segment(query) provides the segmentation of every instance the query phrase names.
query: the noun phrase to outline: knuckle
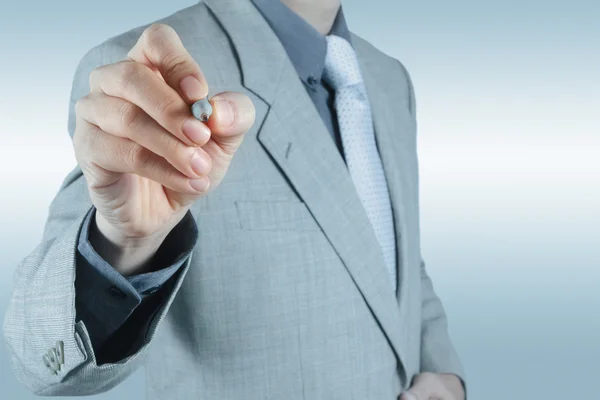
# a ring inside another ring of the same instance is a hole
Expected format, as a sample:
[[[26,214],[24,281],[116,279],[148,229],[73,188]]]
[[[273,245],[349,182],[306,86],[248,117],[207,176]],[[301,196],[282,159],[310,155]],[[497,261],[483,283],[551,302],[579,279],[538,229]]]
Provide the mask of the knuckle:
[[[157,114],[168,118],[170,115],[175,113],[176,109],[176,105],[177,101],[173,96],[165,96],[164,98],[160,99],[157,103],[155,107]]]
[[[171,51],[164,54],[163,59],[166,66],[166,71],[167,75],[172,76],[182,76],[187,73],[191,72],[190,64],[189,59],[187,55],[180,52]]]
[[[98,78],[101,73],[101,68],[103,67],[99,67],[95,68],[89,73],[88,78],[89,87],[92,88],[96,86],[96,84],[95,84],[98,80]]]
[[[101,65],[95,68],[89,73],[88,77],[88,81],[90,89],[98,88],[102,91],[104,91],[103,87],[106,81],[110,77],[114,70],[116,65],[122,64],[123,62],[118,63]]]
[[[150,162],[151,158],[151,153],[146,149],[140,145],[135,142],[130,148],[127,153],[127,157],[129,165],[135,170],[142,170],[146,168]]]
[[[89,118],[90,111],[94,104],[94,100],[97,95],[92,92],[81,97],[75,102],[74,107],[75,115],[85,120]]]
[[[166,138],[165,149],[168,158],[173,159],[179,159],[184,152],[184,146],[182,142],[173,137],[169,135],[165,135]]]
[[[170,183],[172,186],[178,180],[172,168],[164,168],[160,171],[161,173],[162,177],[161,179],[166,183]]]
[[[144,33],[144,43],[147,52],[153,55],[155,59],[160,59],[166,73],[170,76],[183,74],[194,68],[190,66],[190,58],[185,50],[184,50],[178,35],[171,26],[163,24],[155,24],[148,27]]]
[[[143,33],[146,43],[151,43],[155,41],[161,41],[175,33],[174,29],[170,26],[166,24],[160,23],[154,23],[149,26],[145,29]]]
[[[117,112],[118,117],[120,121],[121,127],[125,128],[123,133],[127,136],[131,136],[131,132],[134,131],[139,122],[140,114],[139,110],[136,106],[129,102],[123,101],[119,106]]]
[[[122,62],[117,64],[118,68],[116,72],[118,78],[122,85],[127,85],[138,80],[141,72],[139,66],[140,64],[133,62]]]

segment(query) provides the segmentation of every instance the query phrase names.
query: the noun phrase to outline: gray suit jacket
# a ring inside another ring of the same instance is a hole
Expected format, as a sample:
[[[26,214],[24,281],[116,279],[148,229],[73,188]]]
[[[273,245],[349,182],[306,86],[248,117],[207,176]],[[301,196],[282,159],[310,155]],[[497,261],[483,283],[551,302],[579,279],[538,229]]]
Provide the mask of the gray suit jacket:
[[[199,227],[199,238],[192,257],[186,262],[171,294],[153,318],[140,351],[123,360],[98,366],[84,323],[75,321],[74,292],[76,244],[82,221],[91,204],[83,175],[78,167],[65,180],[51,207],[42,243],[18,266],[11,300],[4,322],[4,332],[17,378],[39,395],[79,395],[103,392],[118,384],[145,362],[149,399],[395,399],[419,371],[448,372],[463,376],[462,368],[448,335],[445,313],[424,267],[420,253],[415,104],[410,78],[401,64],[354,35],[353,39],[371,101],[377,139],[391,194],[398,247],[398,295],[393,294],[381,252],[343,160],[277,38],[249,0],[207,0],[160,21],[173,27],[203,70],[214,94],[224,90],[242,91],[251,97],[256,107],[256,121],[234,159],[227,175],[217,191],[195,203],[191,211]],[[94,67],[122,60],[146,27],[139,27],[95,47],[83,58],[76,73],[71,100],[69,131],[74,132],[74,102],[89,91],[88,76]],[[57,375],[52,375],[41,359],[58,340],[64,342],[64,363]]]

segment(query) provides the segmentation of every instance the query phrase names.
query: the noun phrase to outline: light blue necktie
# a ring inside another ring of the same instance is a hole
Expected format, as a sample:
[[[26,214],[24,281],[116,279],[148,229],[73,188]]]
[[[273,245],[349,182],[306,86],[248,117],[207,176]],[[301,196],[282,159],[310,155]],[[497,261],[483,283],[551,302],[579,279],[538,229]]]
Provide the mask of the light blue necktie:
[[[353,182],[383,252],[384,260],[391,275],[394,291],[396,287],[396,246],[390,198],[382,164],[376,144],[370,107],[365,86],[360,71],[356,55],[350,43],[341,37],[331,35],[327,37],[327,49],[323,79],[336,91],[334,103],[346,161]]]

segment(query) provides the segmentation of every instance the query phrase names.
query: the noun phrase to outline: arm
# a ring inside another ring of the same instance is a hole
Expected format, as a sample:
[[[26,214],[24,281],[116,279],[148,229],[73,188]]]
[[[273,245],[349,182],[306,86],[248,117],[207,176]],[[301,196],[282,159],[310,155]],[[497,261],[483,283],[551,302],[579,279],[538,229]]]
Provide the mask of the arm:
[[[102,347],[110,336],[129,318],[142,302],[149,303],[151,298],[173,275],[177,273],[190,255],[197,239],[197,229],[192,215],[188,212],[184,218],[170,233],[156,252],[148,265],[147,272],[125,277],[120,273],[96,251],[96,244],[89,242],[97,229],[94,225],[95,208],[92,208],[85,217],[79,238],[76,266],[75,293],[76,321],[83,321],[88,331],[95,352],[99,356],[98,349]],[[123,332],[125,336],[134,337],[145,334],[142,322]],[[147,320],[157,311],[145,306]],[[113,354],[111,359],[116,361],[124,357]]]
[[[421,291],[422,295],[421,306],[422,323],[421,334],[421,361],[420,361],[422,376],[419,376],[413,384],[425,387],[430,386],[431,376],[435,374],[434,380],[450,391],[454,398],[459,399],[466,398],[465,374],[461,362],[449,336],[447,318],[442,304],[434,289],[433,284],[426,270],[425,263],[421,262],[420,270],[421,278]],[[410,75],[403,64],[399,62],[401,68],[406,78],[408,93],[408,105],[411,116],[416,119],[416,102],[414,86]]]
[[[116,363],[99,366],[86,324],[76,318],[76,296],[75,285],[78,251],[78,240],[85,217],[92,205],[81,168],[77,167],[66,177],[50,207],[41,244],[27,257],[23,260],[16,270],[12,295],[5,317],[3,329],[10,356],[11,366],[17,378],[34,393],[42,395],[85,395],[103,392],[117,385],[141,365],[146,349],[176,293],[190,265],[191,256],[185,260],[180,273],[176,275],[169,292],[157,306],[156,314],[148,326],[146,335],[140,335],[144,340],[139,345],[139,350]],[[88,53],[82,60],[76,72],[71,97],[69,131],[72,137],[75,127],[73,114],[75,101],[88,91],[88,75],[93,68],[113,60],[105,60],[103,48],[96,48]],[[57,340],[64,344],[64,363],[55,376],[41,359],[48,351],[56,346]],[[123,58],[123,54],[111,47],[114,58]]]
[[[399,400],[437,399],[444,400],[466,400],[466,390],[464,378],[464,371],[448,335],[446,314],[440,301],[433,290],[433,286],[422,261],[420,269],[421,270],[422,312],[421,345],[421,372],[413,378],[410,388],[400,396]]]
[[[75,302],[75,278],[78,236],[87,210],[91,205],[85,198],[87,192],[81,172],[76,169],[69,175],[51,206],[42,242],[18,267],[15,275],[14,288],[4,322],[4,334],[8,346],[12,368],[18,380],[35,393],[41,395],[86,395],[104,392],[120,383],[141,365],[147,348],[182,281],[190,263],[191,257],[186,260],[168,295],[162,303],[157,305],[156,315],[148,326],[146,335],[137,352],[117,362],[98,366],[97,359],[87,327],[82,321],[76,321]],[[42,356],[55,346],[57,341],[64,343],[64,364],[55,376],[44,364]]]
[[[448,327],[446,314],[442,304],[434,290],[432,282],[426,271],[424,262],[421,266],[422,316],[421,351],[421,371],[442,374],[451,374],[455,375],[464,383],[464,371],[450,338],[448,332]]]
[[[152,301],[140,303],[122,325],[108,337],[97,355],[85,322],[77,320],[76,281],[78,259],[82,259],[77,247],[84,220],[93,203],[102,218],[96,218],[98,228],[111,245],[144,243],[148,237],[155,247],[142,258],[127,250],[117,255],[115,269],[127,276],[146,270],[146,260],[184,218],[194,202],[216,188],[223,178],[235,153],[254,120],[254,106],[248,96],[235,92],[223,92],[212,97],[213,113],[206,125],[194,118],[189,109],[193,103],[207,96],[208,85],[200,69],[172,28],[163,24],[152,24],[137,37],[138,31],[132,31],[121,40],[112,40],[88,53],[78,66],[72,91],[68,130],[72,137],[78,166],[68,175],[51,205],[42,243],[17,267],[13,292],[4,322],[4,331],[13,369],[19,380],[38,395],[85,395],[103,392],[117,385],[139,366],[190,265],[191,255],[158,296],[151,296]],[[127,332],[135,326],[146,333],[128,338]],[[130,254],[139,262],[133,268],[125,262]],[[129,43],[130,39],[138,40],[128,53]],[[158,243],[152,236],[162,238]]]

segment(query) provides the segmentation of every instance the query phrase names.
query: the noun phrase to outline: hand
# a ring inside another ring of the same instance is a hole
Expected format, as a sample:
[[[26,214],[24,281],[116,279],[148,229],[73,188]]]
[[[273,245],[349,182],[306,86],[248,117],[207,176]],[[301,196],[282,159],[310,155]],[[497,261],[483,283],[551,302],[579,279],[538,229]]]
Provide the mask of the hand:
[[[96,68],[89,76],[91,92],[76,103],[76,128],[73,140],[76,158],[85,176],[91,199],[97,210],[96,219],[97,228],[120,252],[120,258],[112,265],[123,273],[129,273],[153,255],[168,234],[181,220],[194,201],[217,187],[224,177],[234,154],[242,142],[244,134],[254,122],[254,107],[250,99],[241,93],[225,92],[212,97],[213,114],[205,125],[191,115],[190,105],[208,95],[208,86],[200,68],[184,47],[176,32],[167,25],[155,24],[145,30],[124,61]]]
[[[456,375],[448,374],[420,373],[413,381],[411,388],[400,396],[399,400],[465,400],[465,395],[461,381]]]

